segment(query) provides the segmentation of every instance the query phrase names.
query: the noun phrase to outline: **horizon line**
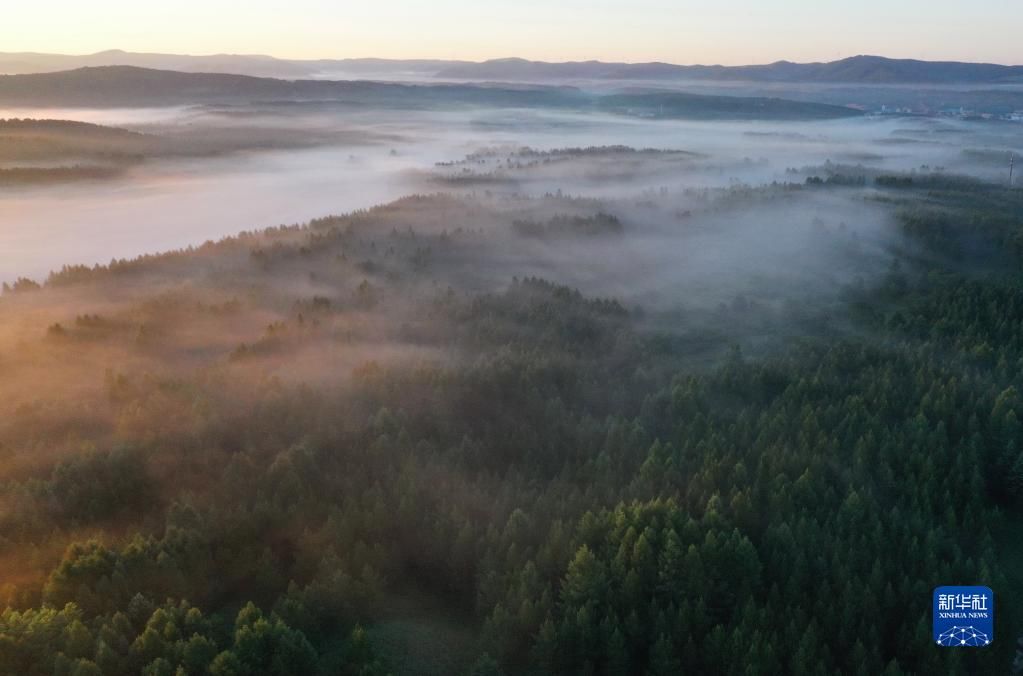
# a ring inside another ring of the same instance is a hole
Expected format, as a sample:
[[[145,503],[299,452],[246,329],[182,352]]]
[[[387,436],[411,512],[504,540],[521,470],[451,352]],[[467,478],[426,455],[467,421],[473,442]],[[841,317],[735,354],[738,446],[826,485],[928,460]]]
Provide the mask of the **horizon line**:
[[[47,57],[85,58],[108,54],[202,58],[234,57],[239,58],[255,58],[294,63],[312,63],[328,61],[440,62],[474,64],[515,61],[537,64],[564,65],[579,64],[632,65],[662,65],[679,67],[736,68],[767,66],[782,64],[805,65],[819,65],[836,63],[848,60],[867,58],[937,64],[949,63],[990,66],[1019,67],[1023,64],[1002,63],[990,61],[967,61],[956,59],[929,59],[910,57],[891,57],[878,54],[862,53],[830,60],[795,61],[784,58],[769,61],[732,64],[698,62],[684,63],[661,60],[628,61],[593,58],[573,60],[548,60],[514,56],[497,57],[477,60],[460,58],[426,57],[336,56],[293,58],[258,52],[223,52],[197,53],[162,51],[133,51],[115,47],[87,53],[76,53],[33,51],[0,51],[0,56],[29,55]]]

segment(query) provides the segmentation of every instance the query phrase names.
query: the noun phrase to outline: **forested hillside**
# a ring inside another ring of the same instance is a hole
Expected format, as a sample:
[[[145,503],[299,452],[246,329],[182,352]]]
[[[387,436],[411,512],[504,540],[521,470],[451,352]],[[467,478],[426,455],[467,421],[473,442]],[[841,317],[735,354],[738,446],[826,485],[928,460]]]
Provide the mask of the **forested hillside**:
[[[103,66],[48,73],[0,75],[0,103],[17,106],[81,106],[103,108],[214,104],[263,104],[330,103],[343,106],[368,106],[414,110],[423,108],[458,109],[467,106],[496,106],[516,108],[550,108],[576,112],[605,111],[628,115],[649,114],[678,119],[745,119],[808,120],[858,117],[863,113],[843,106],[775,98],[735,96],[710,96],[686,93],[651,93],[640,91],[609,95],[560,86],[440,83],[432,84],[407,84],[363,80],[343,81],[306,79],[289,80],[218,73],[181,72],[126,66]]]
[[[7,583],[0,598],[0,664],[7,675],[480,674],[992,674],[1009,672],[1021,623],[1023,536],[1023,193],[975,180],[866,174],[856,179],[724,190],[707,200],[709,213],[727,213],[727,199],[758,207],[863,190],[861,208],[890,212],[897,234],[884,240],[885,270],[842,278],[835,296],[801,296],[789,303],[738,293],[710,308],[639,304],[601,292],[608,279],[568,285],[561,260],[544,274],[516,266],[515,253],[565,248],[579,267],[602,241],[614,251],[642,225],[637,207],[550,195],[540,200],[417,195],[373,210],[245,235],[189,250],[54,272],[47,281],[6,284],[0,303],[0,565]],[[968,652],[935,649],[930,638],[931,589],[941,584],[986,584],[998,594],[998,636],[993,647]],[[876,243],[845,225],[812,224],[852,266]],[[704,236],[689,212],[673,214],[678,231]]]

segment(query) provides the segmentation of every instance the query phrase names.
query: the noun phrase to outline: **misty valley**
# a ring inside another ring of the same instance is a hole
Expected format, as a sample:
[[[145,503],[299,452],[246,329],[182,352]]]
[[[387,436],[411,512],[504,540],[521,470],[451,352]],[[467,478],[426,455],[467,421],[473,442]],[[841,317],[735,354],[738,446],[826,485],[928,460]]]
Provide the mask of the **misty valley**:
[[[1023,631],[1023,180],[1023,124],[993,117],[867,113],[838,103],[834,88],[801,82],[798,97],[700,90],[476,84],[395,84],[207,76],[117,66],[0,78],[0,674],[173,676],[518,674],[997,674],[1023,670],[1015,642]],[[998,593],[999,640],[980,651],[933,649],[930,590],[957,580],[986,584]],[[921,95],[892,84],[891,97]]]

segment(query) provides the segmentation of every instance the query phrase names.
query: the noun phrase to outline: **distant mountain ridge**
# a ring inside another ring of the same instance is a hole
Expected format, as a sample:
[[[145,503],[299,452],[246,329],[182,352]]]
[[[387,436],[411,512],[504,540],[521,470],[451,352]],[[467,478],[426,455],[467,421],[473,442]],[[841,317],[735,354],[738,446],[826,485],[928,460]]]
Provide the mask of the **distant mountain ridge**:
[[[313,79],[340,75],[382,79],[395,78],[534,82],[575,80],[672,81],[691,80],[714,81],[745,81],[770,83],[947,84],[1023,83],[1023,66],[947,61],[928,61],[861,55],[830,62],[800,63],[781,61],[769,64],[740,66],[702,65],[679,65],[659,62],[631,63],[592,61],[566,62],[531,61],[519,58],[496,59],[480,62],[428,59],[400,60],[371,58],[343,59],[289,60],[263,55],[218,54],[201,56],[127,52],[119,50],[110,50],[82,56],[32,53],[0,53],[0,74],[21,74],[50,72],[101,66],[131,66],[188,72],[221,73],[292,79]]]
[[[445,68],[454,67],[470,63],[451,60],[395,60],[371,58],[301,60],[291,60],[256,54],[241,54],[187,55],[127,52],[122,50],[109,50],[87,55],[70,55],[35,53],[0,53],[0,74],[31,74],[72,70],[85,67],[126,66],[197,73],[222,73],[260,77],[307,79],[338,72],[374,74],[410,74],[428,77]]]
[[[0,53],[0,74],[29,74],[61,71],[87,67],[116,66],[130,66],[190,72],[219,72],[270,77],[302,77],[308,74],[306,69],[292,62],[264,55],[240,55],[220,54],[200,56],[151,53],[136,53],[119,50],[109,50],[87,55],[70,55],[35,53]]]
[[[1023,66],[956,62],[934,62],[873,56],[856,56],[837,61],[820,63],[796,63],[784,61],[763,65],[739,66],[686,66],[663,63],[607,63],[596,61],[555,63],[529,61],[522,59],[502,59],[452,66],[439,72],[438,77],[456,79],[506,79],[539,81],[555,79],[642,80],[714,80],[793,83],[829,83],[894,84],[926,83],[931,84],[1023,82]]]

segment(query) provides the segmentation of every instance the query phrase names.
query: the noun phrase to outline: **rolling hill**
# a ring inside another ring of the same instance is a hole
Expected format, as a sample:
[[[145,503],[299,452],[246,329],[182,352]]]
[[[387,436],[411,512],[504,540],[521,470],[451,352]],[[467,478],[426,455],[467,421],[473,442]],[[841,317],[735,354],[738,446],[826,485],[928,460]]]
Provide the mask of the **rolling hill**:
[[[186,72],[221,73],[293,79],[335,77],[363,77],[389,80],[418,79],[546,81],[567,80],[635,80],[672,81],[684,80],[801,83],[889,84],[981,84],[1023,82],[1023,66],[946,61],[936,62],[862,55],[824,63],[797,63],[782,61],[769,64],[736,66],[706,65],[680,65],[660,62],[632,63],[589,61],[555,63],[514,58],[496,59],[480,62],[428,59],[399,60],[372,58],[302,60],[286,60],[264,55],[215,54],[202,56],[128,52],[120,50],[108,50],[88,55],[69,55],[34,53],[0,53],[0,74],[23,74],[63,71],[85,67],[130,66]]]
[[[825,63],[795,63],[783,61],[765,65],[737,66],[686,66],[663,63],[607,63],[596,61],[553,63],[512,59],[502,59],[452,66],[439,72],[438,77],[456,79],[514,80],[536,81],[566,79],[653,80],[712,80],[797,83],[801,82],[883,84],[927,83],[933,84],[1023,82],[1023,66],[954,62],[933,62],[904,59],[892,59],[876,56],[857,56]]]
[[[322,102],[335,104],[400,107],[443,107],[473,105],[508,107],[553,108],[583,111],[591,110],[649,117],[705,119],[822,119],[852,116],[860,113],[840,106],[762,97],[737,97],[655,92],[595,94],[569,87],[459,84],[414,85],[363,81],[287,80],[227,74],[188,73],[112,65],[49,73],[0,76],[0,104],[11,106],[69,106],[116,107],[212,104]]]

